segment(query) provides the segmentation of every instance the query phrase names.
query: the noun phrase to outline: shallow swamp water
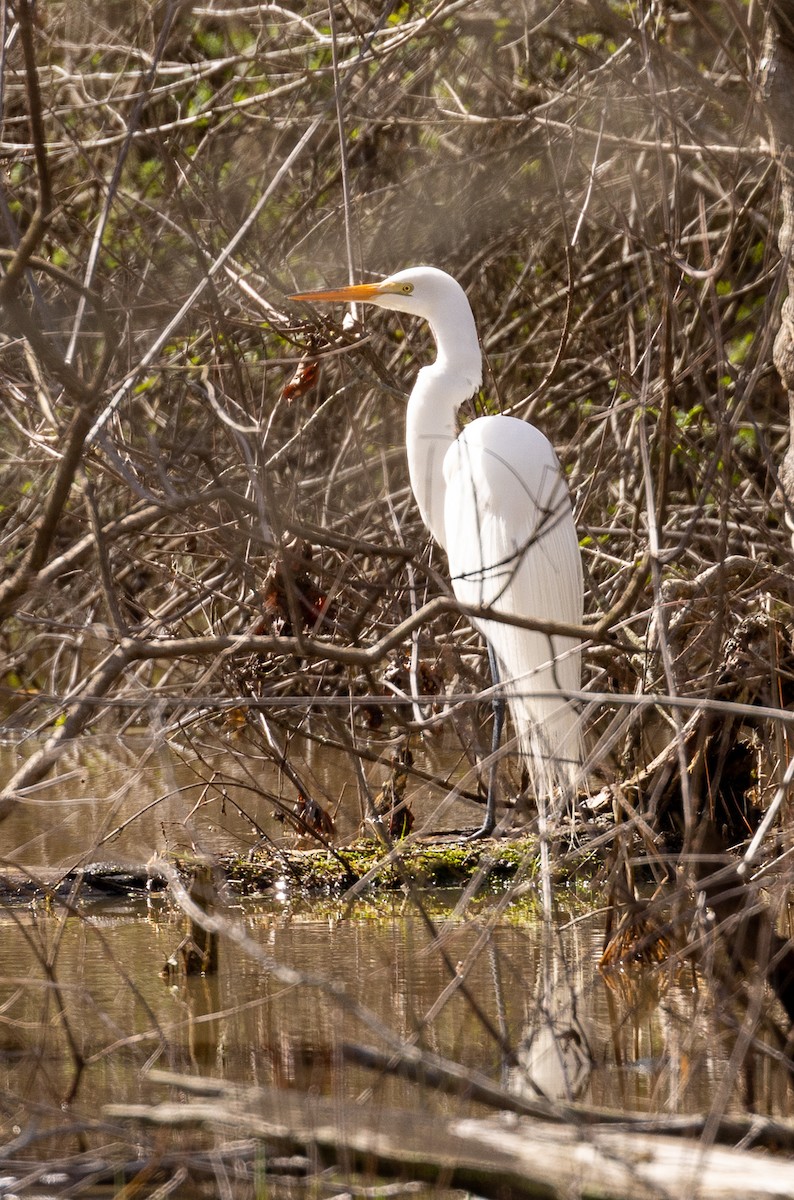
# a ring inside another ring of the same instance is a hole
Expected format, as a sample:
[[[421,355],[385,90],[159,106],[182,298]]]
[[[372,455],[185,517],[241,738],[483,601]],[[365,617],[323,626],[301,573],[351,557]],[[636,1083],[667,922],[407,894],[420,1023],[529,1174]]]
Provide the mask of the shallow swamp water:
[[[789,1115],[789,1071],[773,1041],[749,1054],[741,1031],[718,1019],[693,966],[643,967],[606,978],[599,969],[605,917],[585,878],[572,878],[556,893],[554,926],[543,925],[531,876],[521,888],[485,890],[462,909],[460,891],[429,890],[418,900],[401,893],[303,898],[284,886],[255,898],[222,893],[223,915],[259,947],[256,957],[222,936],[217,976],[185,979],[162,974],[185,932],[185,918],[166,892],[136,892],[16,902],[8,889],[0,916],[0,1064],[5,1142],[32,1156],[48,1153],[43,1134],[68,1122],[92,1128],[88,1141],[113,1138],[113,1126],[102,1121],[103,1105],[125,1101],[153,1103],[165,1090],[147,1077],[151,1067],[332,1097],[373,1109],[460,1110],[460,1101],[363,1065],[343,1049],[349,1045],[388,1050],[403,1040],[486,1075],[515,1094],[575,1100],[611,1110],[667,1114],[756,1112]],[[4,868],[7,877],[48,875],[97,860],[143,864],[151,854],[248,852],[263,834],[293,846],[296,836],[254,807],[249,788],[215,788],[221,765],[207,759],[200,768],[165,749],[98,743],[87,748],[3,824]],[[345,788],[338,764],[310,765],[328,795]],[[443,828],[472,818],[466,804],[440,814]],[[416,794],[419,820],[432,820],[431,798]],[[19,748],[5,747],[4,775]]]

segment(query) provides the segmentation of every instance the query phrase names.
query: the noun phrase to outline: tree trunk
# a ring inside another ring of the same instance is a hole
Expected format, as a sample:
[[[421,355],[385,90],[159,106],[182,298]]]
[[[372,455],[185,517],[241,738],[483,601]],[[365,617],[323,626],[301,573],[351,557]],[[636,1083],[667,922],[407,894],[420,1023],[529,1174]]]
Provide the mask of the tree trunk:
[[[779,233],[779,247],[785,263],[788,294],[782,306],[781,324],[774,343],[774,362],[788,397],[790,430],[790,443],[779,469],[779,477],[786,505],[788,523],[794,530],[794,0],[770,0],[768,11],[770,16],[762,62],[762,92],[772,149],[780,164],[781,180],[782,221]]]

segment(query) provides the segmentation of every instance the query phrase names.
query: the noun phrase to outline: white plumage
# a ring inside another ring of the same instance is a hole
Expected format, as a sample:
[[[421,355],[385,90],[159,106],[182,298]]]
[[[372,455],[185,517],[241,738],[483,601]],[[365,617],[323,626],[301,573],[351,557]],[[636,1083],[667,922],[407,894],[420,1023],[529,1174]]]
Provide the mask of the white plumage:
[[[500,415],[476,418],[457,435],[456,416],[461,404],[478,392],[482,378],[481,352],[470,304],[461,286],[445,272],[427,266],[406,269],[380,282],[294,296],[300,300],[364,302],[422,317],[429,322],[438,349],[436,360],[420,370],[406,410],[406,444],[411,483],[424,522],[448,555],[453,591],[462,604],[490,606],[496,613],[576,625],[582,622],[583,592],[581,560],[568,492],[553,447],[541,432],[522,420]],[[578,714],[568,695],[581,687],[580,647],[576,638],[551,636],[486,618],[475,623],[496,654],[500,678],[538,798],[545,801],[557,784],[573,784],[581,757]],[[493,827],[491,806],[483,831]]]
[[[468,425],[445,457],[445,527],[452,584],[456,597],[466,604],[487,606],[503,613],[580,625],[582,617],[582,581],[580,556],[568,494],[549,440],[530,424],[507,416],[482,417]],[[580,759],[579,714],[566,697],[580,688],[580,650],[576,641],[490,620],[479,620],[476,626],[493,648],[518,737],[528,759],[535,786],[547,792],[556,784],[572,784]]]

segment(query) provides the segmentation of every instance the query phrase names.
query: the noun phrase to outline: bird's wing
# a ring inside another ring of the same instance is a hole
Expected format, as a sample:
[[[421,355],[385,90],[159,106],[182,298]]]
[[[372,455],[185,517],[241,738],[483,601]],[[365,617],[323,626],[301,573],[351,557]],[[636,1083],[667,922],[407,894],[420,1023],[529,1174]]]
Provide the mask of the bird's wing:
[[[455,595],[465,604],[489,606],[499,612],[536,619],[579,624],[582,619],[582,564],[568,493],[553,447],[537,429],[518,419],[498,416],[481,418],[469,424],[447,454],[444,463],[446,545]],[[524,750],[536,758],[545,745],[546,759],[579,759],[579,742],[577,713],[564,694],[580,689],[580,653],[576,640],[523,629],[488,619],[476,624],[496,652],[502,679]]]

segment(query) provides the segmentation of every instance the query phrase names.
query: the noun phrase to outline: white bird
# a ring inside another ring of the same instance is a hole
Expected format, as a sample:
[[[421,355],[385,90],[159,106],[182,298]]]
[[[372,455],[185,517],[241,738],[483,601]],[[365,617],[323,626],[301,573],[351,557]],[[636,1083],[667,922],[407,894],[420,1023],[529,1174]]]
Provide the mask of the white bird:
[[[458,436],[457,415],[460,406],[479,391],[482,381],[482,356],[472,311],[464,290],[450,275],[433,267],[412,267],[378,282],[296,294],[290,299],[313,302],[361,302],[423,318],[429,323],[437,348],[436,361],[420,369],[406,409],[406,446],[411,485],[425,525],[447,554],[454,594],[463,605],[488,607],[498,614],[573,625],[581,625],[583,610],[582,563],[568,490],[552,445],[540,431],[525,421],[504,415],[483,416],[468,422]],[[492,665],[507,699],[518,740],[529,770],[542,818],[556,786],[573,787],[582,755],[577,708],[570,698],[581,686],[580,644],[575,637],[551,635],[487,618],[474,621],[489,647]],[[488,835],[495,826],[495,788],[490,786],[484,825],[477,835]]]

